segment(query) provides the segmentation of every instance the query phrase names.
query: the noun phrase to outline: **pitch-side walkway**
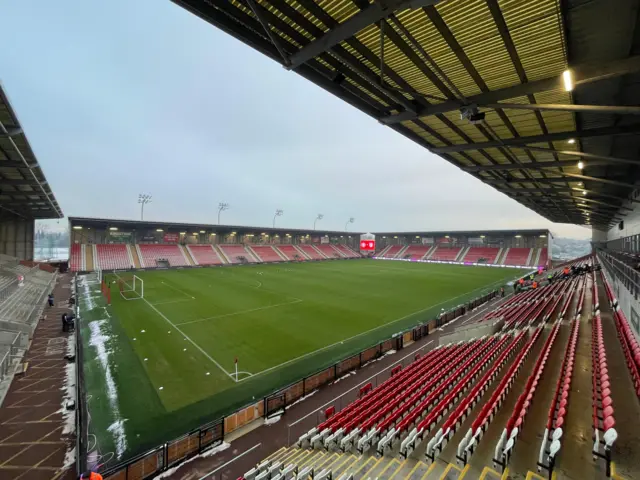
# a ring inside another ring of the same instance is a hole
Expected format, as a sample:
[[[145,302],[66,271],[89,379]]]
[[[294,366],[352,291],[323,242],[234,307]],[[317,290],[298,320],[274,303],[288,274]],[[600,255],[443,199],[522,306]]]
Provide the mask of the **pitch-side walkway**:
[[[496,308],[499,304],[508,299],[510,295],[503,299],[496,299],[455,320],[438,331],[411,344],[395,354],[387,356],[357,371],[357,374],[344,377],[339,383],[322,387],[313,396],[291,407],[279,421],[270,425],[263,425],[232,441],[228,449],[209,457],[198,457],[163,475],[163,479],[198,480],[208,474],[210,479],[234,480],[242,475],[253,466],[280,448],[295,442],[296,438],[290,432],[289,425],[302,418],[357,386],[366,379],[386,370],[405,356],[409,359],[413,358],[412,353],[419,350],[425,352],[438,345],[440,335],[450,333],[457,328],[468,326],[480,320],[489,308]]]
[[[61,275],[54,289],[54,296],[58,303],[54,308],[45,307],[46,319],[41,319],[34,333],[32,341],[22,361],[28,365],[24,373],[15,377],[0,409],[0,480],[26,479],[31,480],[70,480],[76,477],[73,452],[74,443],[73,432],[75,428],[73,413],[70,417],[63,416],[64,390],[67,365],[65,358],[69,334],[62,333],[60,318],[63,312],[68,310],[66,303],[70,295],[70,275]],[[65,461],[72,464],[70,468],[65,467]]]

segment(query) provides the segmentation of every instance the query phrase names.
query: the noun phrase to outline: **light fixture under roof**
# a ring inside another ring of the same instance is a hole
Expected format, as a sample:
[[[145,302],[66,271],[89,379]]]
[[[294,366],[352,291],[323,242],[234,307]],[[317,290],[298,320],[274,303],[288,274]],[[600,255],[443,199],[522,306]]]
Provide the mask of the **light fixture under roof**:
[[[584,162],[580,161],[579,161],[577,165],[577,167],[581,170],[583,169],[585,165],[584,166]]]
[[[574,87],[574,83],[572,73],[570,70],[565,70],[562,75],[563,79],[564,89],[568,92],[572,91]]]
[[[587,191],[585,190],[584,189],[582,193],[585,197],[587,195]]]
[[[572,138],[568,140],[568,143],[571,144],[575,144],[576,140]]]

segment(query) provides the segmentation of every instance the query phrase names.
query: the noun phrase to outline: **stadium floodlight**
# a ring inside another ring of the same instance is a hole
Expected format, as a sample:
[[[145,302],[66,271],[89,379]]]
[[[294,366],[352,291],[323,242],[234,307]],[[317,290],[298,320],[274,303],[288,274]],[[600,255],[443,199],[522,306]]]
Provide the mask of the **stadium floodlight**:
[[[229,204],[225,202],[220,202],[218,208],[218,225],[220,225],[220,216],[221,212],[229,209]]]
[[[276,218],[283,215],[283,210],[281,209],[277,209],[275,212],[273,219],[273,228],[275,228],[275,224]]]
[[[313,229],[316,230],[316,222],[323,219],[324,215],[319,213],[314,221],[314,225]]]
[[[562,75],[563,79],[564,87],[565,91],[569,92],[573,90],[574,86],[574,83],[572,73],[570,70],[565,70]]]
[[[149,194],[139,194],[138,201],[138,202],[141,206],[141,221],[143,220],[144,210],[144,206],[152,201],[152,196]]]
[[[345,231],[347,231],[348,225],[348,224],[353,223],[354,223],[355,220],[354,217],[350,217],[348,221],[346,222],[345,227]]]
[[[578,169],[582,170],[583,168],[584,170],[584,166],[585,166],[583,162],[581,161],[579,161],[577,165]]]

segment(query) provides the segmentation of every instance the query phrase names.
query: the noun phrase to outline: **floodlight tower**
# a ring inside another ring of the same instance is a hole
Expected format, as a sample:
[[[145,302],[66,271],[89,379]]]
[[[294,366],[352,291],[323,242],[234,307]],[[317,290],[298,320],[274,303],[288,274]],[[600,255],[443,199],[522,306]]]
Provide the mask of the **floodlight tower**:
[[[218,208],[218,225],[220,225],[220,218],[221,212],[229,209],[229,204],[225,202],[220,202]]]
[[[315,220],[314,219],[314,224],[313,229],[316,230],[316,223],[318,220],[322,220],[324,216],[323,214],[318,214]]]
[[[273,219],[273,228],[275,228],[275,225],[276,217],[282,216],[283,214],[283,210],[281,209],[277,209],[275,212]]]
[[[151,203],[153,197],[149,194],[139,194],[138,201],[138,202],[141,206],[141,221],[143,220],[144,210],[145,203],[146,204]]]
[[[345,232],[347,231],[348,225],[348,224],[353,223],[354,223],[355,220],[354,217],[350,217],[348,221],[346,222],[345,227]]]

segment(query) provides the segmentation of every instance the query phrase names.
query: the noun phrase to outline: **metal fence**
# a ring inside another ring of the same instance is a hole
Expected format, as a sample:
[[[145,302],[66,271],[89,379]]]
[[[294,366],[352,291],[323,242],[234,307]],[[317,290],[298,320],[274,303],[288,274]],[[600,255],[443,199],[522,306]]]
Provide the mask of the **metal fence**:
[[[640,293],[640,273],[627,263],[630,260],[622,254],[603,250],[599,250],[598,252],[600,260],[604,263],[608,271],[616,277],[618,281],[624,285],[633,295],[635,300],[637,300]]]
[[[0,360],[0,381],[4,380],[4,378],[11,375],[10,369],[13,364],[13,360],[18,356],[18,351],[25,349],[28,343],[28,335],[21,332],[17,332],[13,340],[7,345],[8,349]]]
[[[224,436],[255,420],[257,415],[270,417],[284,413],[286,409],[320,387],[329,383],[378,359],[391,350],[400,351],[408,341],[414,341],[429,335],[429,333],[482,304],[486,303],[498,295],[499,291],[495,290],[441,314],[436,318],[416,326],[372,346],[333,365],[289,385],[239,410],[233,414],[204,425],[182,436],[119,464],[100,472],[105,480],[145,480],[224,442]],[[320,417],[317,411],[302,421],[289,426],[291,438],[299,431],[303,432],[305,427],[319,421]],[[86,468],[86,441],[78,439],[78,452],[79,472]],[[341,396],[338,404],[340,409],[356,398],[360,392],[353,389]],[[372,389],[390,375],[386,370],[370,379]],[[401,364],[406,366],[414,360],[417,351],[403,357],[394,364],[393,369]],[[84,424],[87,417],[86,405],[80,405],[79,410],[78,421]],[[78,430],[86,440],[86,425],[79,425]],[[79,389],[78,398],[81,404],[85,404],[83,392]],[[81,359],[81,342],[78,351]],[[420,350],[429,346],[428,341]]]

